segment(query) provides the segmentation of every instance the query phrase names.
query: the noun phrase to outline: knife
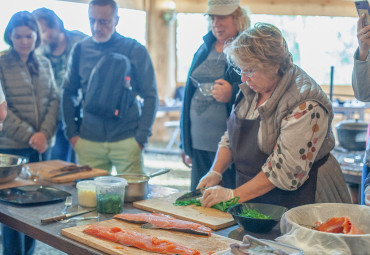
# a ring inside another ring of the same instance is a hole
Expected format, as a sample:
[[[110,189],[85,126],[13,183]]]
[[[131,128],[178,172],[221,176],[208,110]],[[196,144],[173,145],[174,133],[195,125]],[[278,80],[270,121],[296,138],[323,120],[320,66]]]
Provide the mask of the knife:
[[[88,171],[92,170],[92,168],[86,165],[84,166],[79,167],[74,170],[69,170],[68,172],[64,172],[47,178],[49,178],[49,179],[63,176],[76,173],[81,172]]]
[[[202,196],[204,191],[206,188],[202,187],[204,188],[197,189],[193,191],[185,193],[185,194],[181,196],[176,199],[176,202],[184,201],[192,199],[198,198]]]
[[[41,223],[44,224],[55,222],[69,218],[80,215],[85,214],[90,212],[95,211],[95,209],[91,209],[89,210],[84,210],[72,213],[69,213],[56,216],[48,218],[42,219],[41,218]]]

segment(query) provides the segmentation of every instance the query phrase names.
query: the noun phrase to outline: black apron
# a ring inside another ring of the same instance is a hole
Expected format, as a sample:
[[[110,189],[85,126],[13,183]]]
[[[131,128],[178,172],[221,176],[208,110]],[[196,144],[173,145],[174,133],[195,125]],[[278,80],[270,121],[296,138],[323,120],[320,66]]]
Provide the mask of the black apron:
[[[227,127],[232,155],[236,171],[236,186],[239,187],[253,178],[261,171],[261,168],[266,161],[269,155],[266,154],[258,148],[258,134],[260,123],[260,118],[253,120],[240,119],[236,117],[234,109],[227,121]],[[326,162],[329,156],[329,154],[322,159],[314,163],[309,173],[309,177],[301,187],[294,191],[287,191],[276,188],[261,196],[248,201],[249,202],[266,203],[280,205],[291,208],[301,205],[315,203],[315,198],[317,178],[318,168]]]

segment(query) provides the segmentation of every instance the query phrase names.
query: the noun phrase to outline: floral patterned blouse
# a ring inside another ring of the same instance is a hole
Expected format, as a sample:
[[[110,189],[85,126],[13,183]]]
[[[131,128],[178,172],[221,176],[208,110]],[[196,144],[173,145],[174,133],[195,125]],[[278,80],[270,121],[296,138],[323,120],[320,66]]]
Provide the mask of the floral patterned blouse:
[[[298,106],[289,114],[284,118],[281,124],[281,132],[278,138],[273,151],[261,169],[266,175],[271,183],[277,187],[284,190],[295,190],[301,186],[307,178],[313,162],[327,134],[328,116],[327,112],[317,103],[313,101],[306,101]],[[237,107],[236,115],[238,118],[251,119],[257,119],[260,115],[256,108],[257,100],[257,93],[249,109],[242,105]],[[228,132],[226,131],[219,144],[219,147],[223,147],[230,148]],[[258,145],[261,147],[262,136],[260,131],[258,134]]]

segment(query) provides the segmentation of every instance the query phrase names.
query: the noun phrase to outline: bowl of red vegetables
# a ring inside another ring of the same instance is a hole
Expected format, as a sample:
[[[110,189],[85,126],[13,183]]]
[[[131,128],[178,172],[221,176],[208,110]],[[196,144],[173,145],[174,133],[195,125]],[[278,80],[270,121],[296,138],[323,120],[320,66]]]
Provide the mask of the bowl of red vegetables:
[[[271,231],[273,227],[277,225],[280,220],[282,216],[288,209],[285,207],[277,205],[261,203],[242,203],[235,205],[228,209],[228,213],[232,215],[234,219],[244,230],[257,233],[265,233]]]

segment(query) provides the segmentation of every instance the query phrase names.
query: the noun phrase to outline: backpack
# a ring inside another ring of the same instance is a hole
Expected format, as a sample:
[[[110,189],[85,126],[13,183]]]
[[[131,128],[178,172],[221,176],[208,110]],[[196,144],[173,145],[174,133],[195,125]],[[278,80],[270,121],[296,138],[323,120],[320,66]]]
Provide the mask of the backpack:
[[[132,89],[130,83],[131,64],[129,58],[122,54],[113,52],[109,52],[100,59],[92,70],[89,79],[83,105],[83,111],[106,118],[123,118],[126,114],[129,108],[132,95]]]

